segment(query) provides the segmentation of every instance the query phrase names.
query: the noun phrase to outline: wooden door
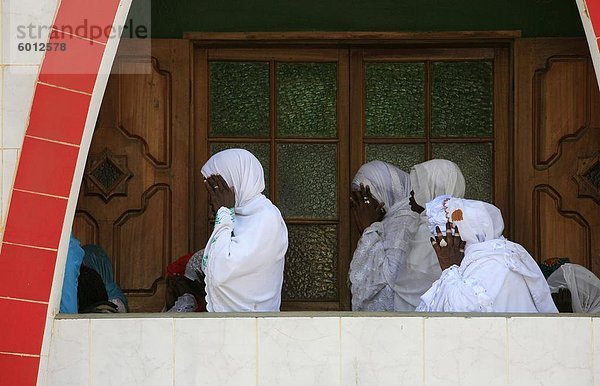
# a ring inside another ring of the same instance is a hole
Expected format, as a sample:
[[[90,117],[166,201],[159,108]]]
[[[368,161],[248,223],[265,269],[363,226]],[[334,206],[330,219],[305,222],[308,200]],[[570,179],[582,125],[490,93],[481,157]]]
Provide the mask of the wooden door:
[[[514,238],[528,249],[538,261],[557,256],[570,258],[572,262],[582,265],[600,274],[600,142],[600,96],[585,39],[553,39],[519,39],[515,46],[515,110],[514,171],[515,175],[514,196]]]
[[[189,42],[181,40],[153,40],[151,59],[140,50],[140,45],[124,39],[121,43],[105,95],[89,154],[73,227],[75,234],[83,244],[92,243],[98,244],[108,252],[113,264],[116,280],[128,297],[131,311],[158,312],[164,304],[164,287],[163,278],[166,264],[189,252],[191,215],[190,204],[190,146],[189,113],[190,95]]]

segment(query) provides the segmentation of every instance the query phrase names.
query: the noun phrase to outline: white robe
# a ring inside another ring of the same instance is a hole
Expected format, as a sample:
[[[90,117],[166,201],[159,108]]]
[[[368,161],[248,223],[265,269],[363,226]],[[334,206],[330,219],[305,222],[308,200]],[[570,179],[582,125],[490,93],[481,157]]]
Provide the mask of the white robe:
[[[249,151],[238,149],[231,149],[217,153],[202,167],[202,174],[206,177],[215,174],[220,174],[231,188],[235,188],[235,208],[219,207],[215,221],[215,227],[206,246],[203,261],[205,275],[207,308],[208,312],[270,312],[280,310],[285,255],[288,247],[288,238],[287,229],[280,212],[262,193],[265,187],[263,169],[258,160]]]
[[[442,274],[435,252],[430,243],[430,234],[426,215],[424,211],[419,217],[414,235],[409,244],[409,251],[403,267],[400,268],[395,281],[395,310],[403,312],[414,311],[420,302],[420,298]],[[411,170],[410,176],[412,188],[416,202],[423,207],[428,202],[440,195],[450,194],[456,197],[463,197],[465,190],[465,180],[458,166],[451,161],[435,159],[414,166]]]
[[[520,245],[507,240],[501,236],[504,226],[500,211],[493,205],[477,201],[440,197],[427,205],[426,213],[430,221],[429,227],[434,230],[436,226],[444,230],[446,222],[452,218],[455,211],[460,210],[460,216],[456,216],[454,223],[458,228],[462,238],[467,244],[464,257],[459,267],[454,265],[444,270],[441,276],[421,298],[417,311],[434,312],[508,312],[553,313],[558,312],[551,297],[549,288],[538,265],[526,250]],[[443,201],[445,205],[438,205]]]
[[[352,301],[352,311],[394,311],[394,285],[398,270],[404,263],[408,250],[409,242],[415,232],[417,216],[410,208],[408,198],[411,190],[409,175],[393,165],[378,161],[372,161],[362,166],[357,173],[353,181],[353,188],[357,189],[360,184],[368,185],[375,199],[385,204],[386,213],[382,220],[374,223],[364,230],[353,256],[350,266],[349,277],[351,283]]]
[[[560,267],[548,277],[547,281],[550,287],[551,293],[556,293],[562,288],[568,289],[571,293],[572,308],[574,313],[600,313],[600,279],[585,267],[575,264],[566,263]]]

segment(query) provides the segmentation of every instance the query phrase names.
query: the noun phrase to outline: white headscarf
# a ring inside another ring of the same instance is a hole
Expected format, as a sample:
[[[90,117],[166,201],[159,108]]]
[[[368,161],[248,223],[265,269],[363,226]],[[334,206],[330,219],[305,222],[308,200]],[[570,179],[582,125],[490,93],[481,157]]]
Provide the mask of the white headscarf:
[[[426,213],[424,211],[419,218],[416,232],[410,243],[410,249],[404,266],[398,273],[395,288],[396,292],[395,307],[396,311],[414,311],[419,304],[421,296],[431,287],[432,283],[440,277],[441,271],[437,257],[430,243],[430,235]],[[435,159],[414,166],[411,170],[410,177],[412,188],[416,202],[422,207],[437,196],[447,194],[456,197],[463,197],[465,190],[465,180],[458,166],[449,160]]]
[[[571,294],[573,312],[578,313],[600,313],[600,279],[590,271],[581,265],[566,263],[560,267],[549,276],[547,280],[552,293],[557,293],[561,288],[565,288],[569,290]]]
[[[411,189],[409,175],[393,165],[379,161],[372,161],[362,166],[358,171],[352,183],[354,189],[358,189],[361,183],[369,187],[375,199],[385,204],[386,213],[381,222],[377,222],[364,230],[353,256],[350,266],[349,277],[351,282],[352,298],[352,309],[356,311],[394,311],[394,283],[399,268],[404,262],[408,249],[408,243],[416,228],[417,214],[411,211],[408,200]]]
[[[444,229],[447,222],[452,222],[458,227],[461,237],[466,242],[465,255],[460,266],[453,266],[445,270],[442,275],[422,297],[417,311],[442,312],[534,312],[553,313],[557,312],[547,284],[538,265],[523,247],[502,237],[504,226],[500,210],[496,207],[484,202],[443,196],[426,205],[426,214],[430,222],[430,229]]]
[[[457,225],[462,240],[468,243],[476,243],[501,238],[504,227],[502,216],[500,210],[493,205],[480,201],[462,199],[454,198],[449,195],[443,195],[438,197],[426,204],[426,215],[428,219],[428,225],[431,235],[436,235],[436,227],[445,232],[447,222],[449,221]]]
[[[463,197],[465,192],[465,179],[459,167],[454,163],[450,161],[442,159],[435,159],[416,165],[411,169],[410,177],[415,201],[424,208],[426,204],[435,198],[442,195],[451,195],[455,197]]]
[[[235,207],[233,211],[221,207],[216,215],[215,228],[207,244],[203,258],[206,262],[206,277],[207,311],[226,312],[255,311],[278,311],[281,303],[281,291],[283,279],[284,259],[288,244],[287,229],[279,210],[261,193],[265,188],[263,168],[257,158],[248,151],[241,149],[230,149],[214,154],[202,168],[202,174],[206,177],[219,173],[235,191]]]

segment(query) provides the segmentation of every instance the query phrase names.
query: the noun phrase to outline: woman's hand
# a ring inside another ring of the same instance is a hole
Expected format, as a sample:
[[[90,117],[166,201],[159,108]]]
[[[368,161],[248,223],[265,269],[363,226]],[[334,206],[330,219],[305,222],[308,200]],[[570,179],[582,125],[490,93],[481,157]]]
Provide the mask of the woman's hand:
[[[453,265],[460,265],[464,257],[465,242],[461,239],[458,227],[457,227],[449,222],[446,225],[446,230],[444,235],[438,226],[436,229],[436,237],[431,239],[431,243],[436,253],[441,269],[444,270]],[[454,229],[454,235],[452,235],[452,229]]]
[[[360,190],[351,192],[351,206],[354,219],[361,233],[372,224],[382,220],[385,214],[384,203],[380,203],[372,196],[369,185],[365,186],[360,183]]]
[[[232,208],[235,206],[235,193],[233,188],[230,188],[222,176],[218,175],[212,175],[205,179],[205,185],[209,194],[210,203],[215,214],[221,207]]]

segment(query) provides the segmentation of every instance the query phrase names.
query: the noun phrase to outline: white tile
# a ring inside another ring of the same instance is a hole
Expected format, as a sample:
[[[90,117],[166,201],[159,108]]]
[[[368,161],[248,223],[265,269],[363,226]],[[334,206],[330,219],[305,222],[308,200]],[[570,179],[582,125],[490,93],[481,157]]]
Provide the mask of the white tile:
[[[8,213],[8,207],[16,170],[19,150],[12,149],[10,150],[2,150],[2,171],[1,194],[2,210],[1,214],[2,224],[2,231],[4,228],[6,217]]]
[[[257,323],[255,318],[249,318],[231,319],[227,318],[203,319],[175,319],[175,385],[218,385],[222,386],[233,385],[243,386],[256,384],[257,342]]]
[[[536,385],[552,386],[577,385],[592,385],[592,323],[590,317],[515,317],[508,320],[509,330],[509,385],[514,386],[521,385],[525,386]]]
[[[302,317],[294,318],[262,318],[258,320],[259,341],[258,346],[258,385],[265,386],[323,385],[330,386],[340,385],[340,319],[327,317],[313,318]]]
[[[54,323],[50,348],[47,378],[47,386],[73,386],[88,385],[89,381],[89,359],[90,339],[89,335],[90,329],[90,320],[55,320]]]
[[[399,385],[417,386],[423,384],[423,319],[419,317],[350,317],[341,319],[341,329],[342,385]]]
[[[4,63],[16,64],[39,65],[45,52],[41,50],[36,50],[31,47],[27,47],[30,49],[19,50],[19,44],[25,44],[44,43],[48,41],[49,29],[52,25],[57,7],[58,0],[2,0],[2,25],[3,29],[2,38],[2,54]]]
[[[426,385],[484,385],[488,386],[506,385],[507,375],[506,319],[490,317],[471,318],[459,317],[435,317],[425,319],[424,348],[424,376]]]
[[[593,326],[592,334],[593,338],[593,348],[592,346],[593,354],[593,367],[594,365],[593,371],[594,385],[600,386],[600,318],[594,317],[596,318],[592,318]]]
[[[173,319],[163,319],[137,318],[135,319],[104,319],[92,320],[91,359],[91,386],[119,386],[123,385],[134,386],[167,386],[173,384],[173,351],[174,345],[173,334]]]
[[[23,141],[33,98],[37,76],[37,67],[31,67],[33,73],[20,73],[12,69],[20,68],[21,72],[24,67],[4,66],[3,86],[2,127],[2,148],[21,148]]]
[[[0,116],[4,115],[3,114],[3,99],[2,94],[4,90],[4,85],[3,87],[4,81],[3,82],[4,74],[4,67],[0,67]],[[0,149],[3,148],[2,141],[3,136],[2,131],[3,133],[3,120],[4,119],[0,118]],[[0,35],[0,39],[1,41],[1,37]]]

